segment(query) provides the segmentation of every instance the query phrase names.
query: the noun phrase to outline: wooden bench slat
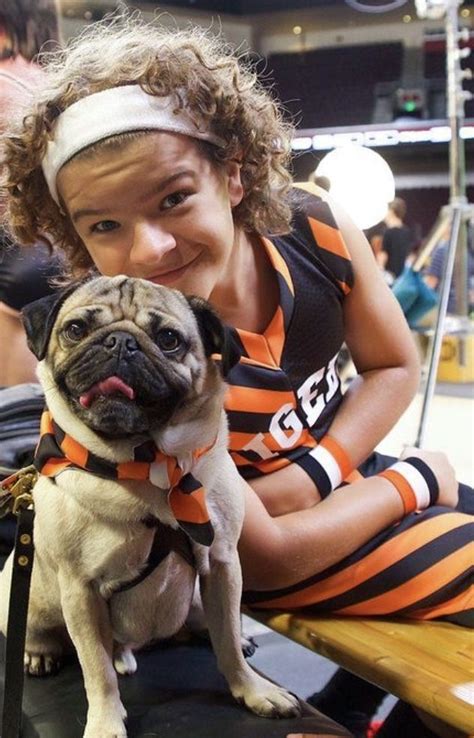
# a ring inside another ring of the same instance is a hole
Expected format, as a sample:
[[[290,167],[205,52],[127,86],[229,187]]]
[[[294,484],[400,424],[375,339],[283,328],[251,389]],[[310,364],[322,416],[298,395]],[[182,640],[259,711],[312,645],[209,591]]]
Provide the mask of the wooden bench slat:
[[[470,697],[474,700],[474,635],[472,631],[448,623],[396,621],[380,619],[306,617],[301,613],[282,613],[250,611],[249,615],[276,631],[313,650],[402,699],[469,735],[474,733],[474,707]],[[465,698],[452,690],[462,686]]]

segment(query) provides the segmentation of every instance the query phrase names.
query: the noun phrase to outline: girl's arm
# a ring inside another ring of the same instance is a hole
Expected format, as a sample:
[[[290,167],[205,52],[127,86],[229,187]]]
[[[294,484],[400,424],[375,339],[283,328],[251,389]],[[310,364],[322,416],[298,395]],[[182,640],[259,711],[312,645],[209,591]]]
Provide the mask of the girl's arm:
[[[272,518],[257,495],[244,481],[246,509],[244,523],[239,545],[239,553],[243,572],[245,589],[264,590],[290,586],[322,571],[352,553],[378,533],[403,518],[404,512],[401,496],[393,484],[383,477],[375,476],[344,487],[331,493],[328,497],[310,509],[293,512]],[[458,487],[454,472],[444,454],[411,448],[405,451],[405,457],[417,456],[425,461],[436,476],[439,488],[438,504],[455,508],[458,501]],[[293,464],[290,469],[298,469]]]
[[[358,373],[352,381],[328,432],[345,450],[355,468],[370,455],[378,444],[394,426],[409,404],[418,387],[420,370],[417,350],[402,312],[381,274],[365,236],[335,202],[331,201],[330,206],[351,256],[354,273],[354,285],[344,302],[345,339]],[[276,516],[310,507],[320,501],[316,487],[303,470],[291,467],[255,480],[251,484],[270,514]]]
[[[418,353],[402,311],[380,273],[365,237],[336,203],[330,205],[352,258],[354,274],[354,287],[344,301],[345,338],[359,376],[351,382],[329,432],[347,451],[355,468],[362,462],[393,427],[409,404],[419,385],[420,370]]]

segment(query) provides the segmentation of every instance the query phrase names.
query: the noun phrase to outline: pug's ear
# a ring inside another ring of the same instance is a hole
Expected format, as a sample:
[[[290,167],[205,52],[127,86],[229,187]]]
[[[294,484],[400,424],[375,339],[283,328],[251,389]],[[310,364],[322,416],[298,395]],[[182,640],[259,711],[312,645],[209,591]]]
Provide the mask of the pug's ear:
[[[69,295],[77,289],[79,285],[75,284],[62,290],[53,293],[28,304],[21,311],[23,324],[26,332],[28,346],[37,359],[41,361],[45,357],[51,335],[59,310]]]
[[[221,371],[225,378],[232,368],[239,362],[241,355],[241,351],[232,339],[231,330],[227,325],[226,327],[208,302],[201,298],[197,297],[188,297],[187,299],[196,318],[203,343],[205,352],[208,357],[214,354],[221,354]]]

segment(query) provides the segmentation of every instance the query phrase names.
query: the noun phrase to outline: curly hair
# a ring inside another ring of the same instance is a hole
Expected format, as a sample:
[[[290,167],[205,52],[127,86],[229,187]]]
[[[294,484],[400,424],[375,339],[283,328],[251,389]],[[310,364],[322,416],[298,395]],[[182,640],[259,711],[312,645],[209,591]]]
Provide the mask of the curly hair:
[[[87,95],[117,86],[139,84],[146,92],[159,96],[175,95],[178,108],[185,107],[227,142],[225,147],[208,145],[203,148],[218,167],[236,158],[242,161],[241,175],[244,192],[243,200],[234,210],[234,222],[245,230],[267,235],[288,232],[291,216],[287,196],[291,182],[288,166],[290,158],[292,126],[284,120],[278,104],[258,80],[253,68],[232,52],[223,40],[199,28],[173,32],[153,24],[146,24],[135,14],[130,14],[91,25],[64,49],[42,55],[40,60],[46,74],[45,85],[38,94],[34,107],[16,128],[12,127],[5,137],[2,161],[5,175],[3,188],[7,203],[7,223],[11,232],[21,244],[31,244],[42,234],[47,234],[57,247],[65,252],[72,276],[82,276],[92,268],[92,261],[69,219],[51,198],[41,168],[41,162],[55,119],[68,107]]]

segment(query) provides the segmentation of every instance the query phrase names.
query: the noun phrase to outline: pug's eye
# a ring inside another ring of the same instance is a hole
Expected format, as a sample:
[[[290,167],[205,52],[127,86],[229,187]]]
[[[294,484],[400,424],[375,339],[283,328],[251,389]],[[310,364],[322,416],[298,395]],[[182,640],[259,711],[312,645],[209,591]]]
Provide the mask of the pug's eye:
[[[80,341],[87,333],[87,326],[85,322],[80,320],[72,321],[65,326],[63,330],[63,334],[69,341],[76,342]]]
[[[175,331],[170,329],[164,329],[158,333],[156,342],[159,347],[162,351],[166,353],[170,353],[174,352],[179,349],[182,345],[182,339],[180,335]]]

